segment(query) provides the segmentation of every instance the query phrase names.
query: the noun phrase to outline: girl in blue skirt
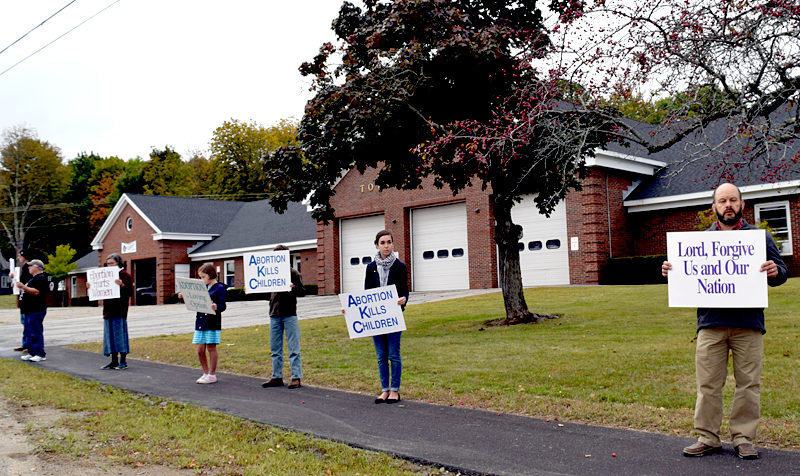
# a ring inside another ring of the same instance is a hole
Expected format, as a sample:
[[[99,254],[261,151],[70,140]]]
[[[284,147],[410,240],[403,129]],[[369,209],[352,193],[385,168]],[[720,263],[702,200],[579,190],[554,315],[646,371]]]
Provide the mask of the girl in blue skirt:
[[[196,316],[195,329],[192,343],[196,344],[197,354],[204,374],[196,380],[197,384],[215,384],[217,380],[215,373],[218,361],[217,346],[220,342],[221,326],[221,314],[226,308],[226,286],[218,281],[215,267],[210,263],[205,263],[198,269],[198,276],[207,286],[212,302],[212,309],[216,312],[212,314],[198,312]],[[182,294],[178,297],[182,299]]]

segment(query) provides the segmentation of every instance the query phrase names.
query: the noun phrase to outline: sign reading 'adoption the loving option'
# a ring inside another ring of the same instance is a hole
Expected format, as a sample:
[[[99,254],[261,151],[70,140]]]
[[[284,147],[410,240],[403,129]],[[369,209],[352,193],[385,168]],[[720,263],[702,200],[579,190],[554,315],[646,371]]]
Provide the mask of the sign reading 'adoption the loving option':
[[[341,306],[345,309],[345,317],[350,338],[356,338],[386,334],[406,330],[402,309],[397,302],[399,298],[395,284],[388,286],[370,289],[361,292],[350,294],[339,294]]]
[[[767,275],[759,269],[766,260],[766,241],[765,230],[738,230],[733,231],[699,232],[679,232],[667,233],[667,248],[668,260],[672,265],[672,269],[669,273],[668,288],[670,307],[741,308],[763,308],[768,306]]]

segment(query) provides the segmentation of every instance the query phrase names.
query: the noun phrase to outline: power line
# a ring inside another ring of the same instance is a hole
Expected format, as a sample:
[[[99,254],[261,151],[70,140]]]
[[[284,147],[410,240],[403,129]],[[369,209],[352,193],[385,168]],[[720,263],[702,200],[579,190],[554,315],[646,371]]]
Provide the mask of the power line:
[[[73,0],[47,18],[39,24],[27,32],[19,38],[10,44],[2,50],[0,50],[0,55],[12,46],[24,38],[29,34],[43,25],[48,21],[75,2],[78,0]]]
[[[94,14],[77,25],[40,48],[11,66],[4,71],[0,72],[0,77],[15,67],[49,46],[73,31],[92,19],[100,14],[121,0],[115,0],[110,4]]]

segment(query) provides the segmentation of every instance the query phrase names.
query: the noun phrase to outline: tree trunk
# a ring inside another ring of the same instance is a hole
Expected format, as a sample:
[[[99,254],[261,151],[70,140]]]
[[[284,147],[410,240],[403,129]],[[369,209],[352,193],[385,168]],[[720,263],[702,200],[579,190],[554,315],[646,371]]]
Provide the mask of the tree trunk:
[[[528,308],[523,291],[518,243],[522,237],[522,226],[513,223],[511,216],[511,209],[514,203],[494,203],[494,214],[496,222],[495,233],[495,240],[498,247],[498,255],[500,278],[506,312],[506,318],[488,322],[487,325],[510,325],[535,322],[545,319],[558,317],[551,315],[542,315],[531,313]]]

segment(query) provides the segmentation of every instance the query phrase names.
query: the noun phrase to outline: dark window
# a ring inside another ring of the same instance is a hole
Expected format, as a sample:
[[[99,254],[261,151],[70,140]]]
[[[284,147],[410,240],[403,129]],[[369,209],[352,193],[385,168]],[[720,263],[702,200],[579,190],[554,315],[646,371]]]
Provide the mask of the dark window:
[[[433,259],[434,257],[434,252],[432,251],[424,251],[423,254],[423,259],[428,260]]]
[[[449,252],[447,249],[437,250],[437,258],[441,258],[440,259],[449,257]]]
[[[524,243],[520,242],[518,242],[518,250],[521,251],[519,252],[524,251],[524,247],[525,247]]]
[[[457,249],[453,249],[451,253],[452,257],[456,258],[457,257],[463,257],[464,255],[464,250],[461,248],[455,248]]]
[[[556,249],[560,248],[561,244],[559,239],[550,239],[552,240],[547,240],[546,245],[547,249]]]
[[[369,264],[372,260],[372,258],[370,257],[362,257],[362,261],[361,259],[362,264]]]
[[[354,266],[358,266],[360,263],[360,261],[358,257],[354,257],[350,259],[350,264]]]
[[[542,245],[541,241],[532,241],[528,243],[528,249],[532,251],[536,251],[542,249]]]

